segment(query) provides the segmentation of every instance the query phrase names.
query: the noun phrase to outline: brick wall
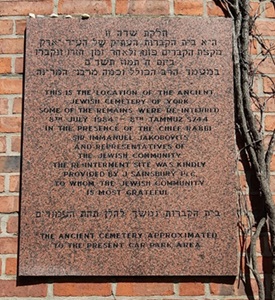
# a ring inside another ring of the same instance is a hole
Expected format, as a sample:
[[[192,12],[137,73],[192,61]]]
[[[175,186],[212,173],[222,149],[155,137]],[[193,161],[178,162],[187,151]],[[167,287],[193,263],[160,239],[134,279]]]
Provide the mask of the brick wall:
[[[92,15],[151,15],[184,16],[223,17],[223,11],[210,0],[14,0],[8,1],[0,0],[0,299],[97,299],[209,299],[225,299],[236,300],[247,299],[252,292],[257,292],[255,280],[251,279],[251,285],[244,286],[239,277],[234,281],[230,278],[161,278],[136,280],[127,278],[117,280],[115,278],[98,281],[93,280],[65,279],[41,280],[41,282],[25,281],[23,285],[16,286],[17,247],[19,186],[21,116],[24,31],[26,20],[29,13],[42,15],[59,14],[69,14],[77,16],[84,13]],[[261,14],[257,22],[259,30],[269,43],[275,45],[275,11],[271,3],[251,0],[251,5],[254,13]],[[271,269],[270,255],[266,239],[262,238],[261,244],[257,245],[258,265],[267,286]],[[275,126],[275,99],[271,99],[267,102],[264,120],[264,128],[267,140]],[[272,89],[271,81],[260,74],[255,82],[255,89],[263,101],[268,98],[268,94]],[[270,59],[266,59],[259,67],[259,71],[275,78],[275,66]],[[251,48],[254,60],[259,61],[263,50],[259,44],[253,42]],[[244,174],[240,164],[240,185],[244,193],[248,192]],[[275,157],[272,163],[272,190],[275,197]]]

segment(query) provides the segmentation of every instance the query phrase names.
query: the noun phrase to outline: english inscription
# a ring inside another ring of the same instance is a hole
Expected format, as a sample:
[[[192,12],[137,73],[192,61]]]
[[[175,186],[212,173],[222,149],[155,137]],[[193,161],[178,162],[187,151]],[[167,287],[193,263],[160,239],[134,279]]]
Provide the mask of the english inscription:
[[[23,139],[19,276],[59,275],[144,275],[236,275],[236,228],[235,157],[231,36],[231,21],[223,19],[179,18],[143,18],[95,18],[87,20],[68,19],[29,19],[27,26]]]

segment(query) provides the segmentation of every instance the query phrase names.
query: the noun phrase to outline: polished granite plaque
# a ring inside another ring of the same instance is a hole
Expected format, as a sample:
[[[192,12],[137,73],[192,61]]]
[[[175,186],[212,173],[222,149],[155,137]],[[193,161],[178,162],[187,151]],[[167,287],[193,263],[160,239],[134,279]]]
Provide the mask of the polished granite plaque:
[[[74,19],[29,19],[26,33],[25,76],[20,233],[19,276],[61,276],[68,275],[123,276],[209,275],[237,275],[236,190],[236,164],[234,126],[231,20],[219,18],[162,18],[134,17],[128,18],[99,17],[86,20]]]

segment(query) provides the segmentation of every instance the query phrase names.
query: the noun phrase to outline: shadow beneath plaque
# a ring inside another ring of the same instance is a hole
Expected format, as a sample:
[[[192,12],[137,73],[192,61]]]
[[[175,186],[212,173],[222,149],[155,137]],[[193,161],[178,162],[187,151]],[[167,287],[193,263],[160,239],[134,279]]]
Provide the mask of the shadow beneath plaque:
[[[236,277],[234,276],[221,277],[203,276],[36,276],[38,277],[30,276],[17,276],[17,286],[40,284],[45,283],[117,283],[121,282],[144,283],[192,283],[216,283],[229,285],[233,285],[235,281]]]

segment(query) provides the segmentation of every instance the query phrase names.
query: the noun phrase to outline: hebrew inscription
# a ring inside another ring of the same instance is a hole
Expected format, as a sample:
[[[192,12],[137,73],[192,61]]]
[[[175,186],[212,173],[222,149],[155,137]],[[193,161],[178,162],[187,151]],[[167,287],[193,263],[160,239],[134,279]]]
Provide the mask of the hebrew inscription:
[[[27,24],[25,66],[25,82],[22,167],[19,276],[59,275],[131,275],[236,275],[236,233],[235,158],[233,87],[231,39],[231,20],[222,19],[179,18],[95,18],[87,20],[69,19],[30,19]]]

